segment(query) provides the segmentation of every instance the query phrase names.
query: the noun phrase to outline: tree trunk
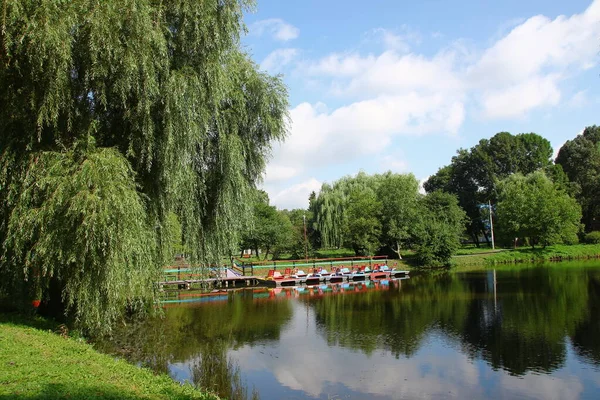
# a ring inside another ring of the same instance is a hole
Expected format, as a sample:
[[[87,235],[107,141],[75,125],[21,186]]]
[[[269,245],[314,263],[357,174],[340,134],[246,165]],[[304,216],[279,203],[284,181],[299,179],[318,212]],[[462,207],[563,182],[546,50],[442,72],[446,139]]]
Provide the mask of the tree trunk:
[[[486,231],[484,230],[480,231],[483,233],[486,243],[489,246],[487,247],[491,247],[491,245],[490,240]]]
[[[402,259],[402,257],[400,251],[400,244],[398,240],[396,243],[396,249],[395,251],[392,247],[392,251],[394,251],[398,256],[401,261]]]
[[[474,244],[475,244],[477,248],[481,247],[479,245],[479,241],[477,235],[475,233],[471,232],[470,234]]]
[[[64,284],[55,277],[50,279],[48,288],[43,295],[42,301],[38,309],[38,313],[43,316],[51,318],[61,322],[66,322],[65,313],[66,307],[62,300],[62,292],[64,288]]]

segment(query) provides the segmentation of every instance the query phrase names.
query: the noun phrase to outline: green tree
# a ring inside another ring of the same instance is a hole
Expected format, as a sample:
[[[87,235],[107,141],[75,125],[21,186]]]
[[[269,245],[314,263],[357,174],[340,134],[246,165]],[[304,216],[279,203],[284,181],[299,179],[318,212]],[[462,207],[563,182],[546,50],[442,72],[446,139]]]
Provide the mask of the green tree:
[[[241,248],[245,249],[249,248],[254,250],[257,255],[261,249],[265,260],[271,253],[275,259],[282,252],[288,250],[293,242],[293,228],[289,217],[286,212],[277,210],[275,206],[269,205],[269,201],[267,193],[263,191],[256,191],[254,196],[255,200],[252,217],[247,229],[242,236],[241,243]]]
[[[422,198],[420,204],[420,221],[415,227],[416,257],[419,265],[433,267],[450,265],[452,257],[460,246],[460,241],[466,217],[465,213],[458,204],[456,196],[440,191],[435,191]]]
[[[478,238],[482,233],[489,242],[489,233],[484,222],[481,218],[481,204],[485,204],[491,201],[495,203],[497,196],[497,185],[499,181],[515,173],[528,174],[537,170],[550,168],[551,164],[552,148],[549,141],[534,133],[527,133],[515,135],[505,132],[501,132],[488,139],[483,139],[475,146],[468,150],[460,149],[449,165],[442,168],[425,182],[424,187],[427,192],[439,190],[454,194],[458,197],[460,206],[464,209],[468,216],[466,230],[474,241],[478,244]],[[561,177],[558,172],[556,176]]]
[[[516,237],[523,238],[528,238],[532,247],[538,244],[545,246],[558,243],[575,243],[580,230],[581,208],[576,201],[564,191],[559,189],[541,170],[525,176],[516,174],[502,181],[499,186],[500,192],[496,210],[496,218],[498,225],[498,233],[508,241]]]
[[[293,259],[300,259],[313,254],[313,246],[310,238],[314,233],[310,222],[313,220],[313,212],[302,209],[294,209],[292,210],[282,210],[288,216],[291,223],[292,224],[291,243],[289,250],[291,253]]]
[[[410,243],[413,236],[413,229],[419,216],[418,203],[420,196],[418,190],[419,183],[415,177],[411,174],[404,175],[398,174],[393,174],[388,172],[382,176],[381,182],[377,190],[377,197],[382,205],[381,219],[382,225],[382,243],[386,244],[401,258],[401,249]]]
[[[354,188],[349,194],[347,211],[348,221],[347,227],[348,233],[348,242],[357,255],[374,255],[375,251],[380,247],[379,237],[381,233],[381,225],[380,221],[381,215],[381,204],[378,200],[374,191],[369,188],[364,189]]]
[[[566,142],[561,148],[556,159],[556,164],[560,165],[568,177],[570,181],[576,185],[577,191],[576,197],[582,208],[583,216],[583,221],[587,231],[598,229],[598,221],[600,221],[600,127],[594,126],[586,127],[582,134],[578,136],[574,139]]]
[[[28,289],[43,290],[44,303],[65,301],[67,313],[85,327],[96,329],[108,328],[135,299],[153,300],[153,282],[164,260],[170,256],[168,213],[175,212],[181,221],[183,245],[189,249],[191,259],[204,263],[213,262],[237,247],[240,230],[251,207],[249,196],[262,172],[273,141],[283,139],[287,124],[287,93],[280,77],[265,75],[240,48],[243,12],[254,4],[249,0],[156,2],[150,0],[116,1],[5,0],[2,4],[2,28],[0,32],[0,222],[0,292],[18,303],[29,297]]]

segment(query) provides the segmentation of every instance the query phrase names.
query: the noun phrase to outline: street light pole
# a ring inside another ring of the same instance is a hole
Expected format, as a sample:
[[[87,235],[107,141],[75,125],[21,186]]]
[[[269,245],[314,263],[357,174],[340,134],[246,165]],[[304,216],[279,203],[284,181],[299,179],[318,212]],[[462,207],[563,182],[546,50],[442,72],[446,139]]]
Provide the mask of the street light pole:
[[[492,210],[491,201],[490,199],[488,203],[489,205],[489,217],[491,236],[492,244],[492,248],[493,250],[495,249],[494,234],[493,227]]]

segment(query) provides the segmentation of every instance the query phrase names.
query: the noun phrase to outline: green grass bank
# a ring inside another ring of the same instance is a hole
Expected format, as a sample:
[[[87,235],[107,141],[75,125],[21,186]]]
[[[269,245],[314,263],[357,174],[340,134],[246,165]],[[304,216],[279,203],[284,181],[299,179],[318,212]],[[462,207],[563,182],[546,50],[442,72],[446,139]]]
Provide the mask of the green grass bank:
[[[203,393],[188,384],[181,385],[165,375],[156,375],[149,370],[132,365],[123,360],[100,353],[83,341],[63,336],[48,330],[53,324],[41,319],[29,320],[10,315],[0,315],[0,399],[123,399],[127,400],[142,399],[190,399],[219,400],[215,395]]]
[[[453,258],[453,263],[456,268],[476,266],[489,266],[505,264],[530,263],[539,262],[558,261],[581,260],[587,259],[600,258],[600,244],[580,244],[576,245],[559,245],[549,246],[545,248],[534,248],[502,249],[494,252],[489,249],[473,250],[463,252]]]

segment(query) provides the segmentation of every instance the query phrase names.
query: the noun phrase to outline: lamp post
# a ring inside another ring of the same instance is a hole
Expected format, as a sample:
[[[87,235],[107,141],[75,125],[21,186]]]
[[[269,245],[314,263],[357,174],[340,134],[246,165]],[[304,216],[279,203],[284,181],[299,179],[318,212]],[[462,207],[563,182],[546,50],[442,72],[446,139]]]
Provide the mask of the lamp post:
[[[491,236],[492,243],[492,247],[493,251],[495,249],[494,236],[493,228],[492,211],[491,201],[490,199],[488,203],[489,205],[489,217]]]

